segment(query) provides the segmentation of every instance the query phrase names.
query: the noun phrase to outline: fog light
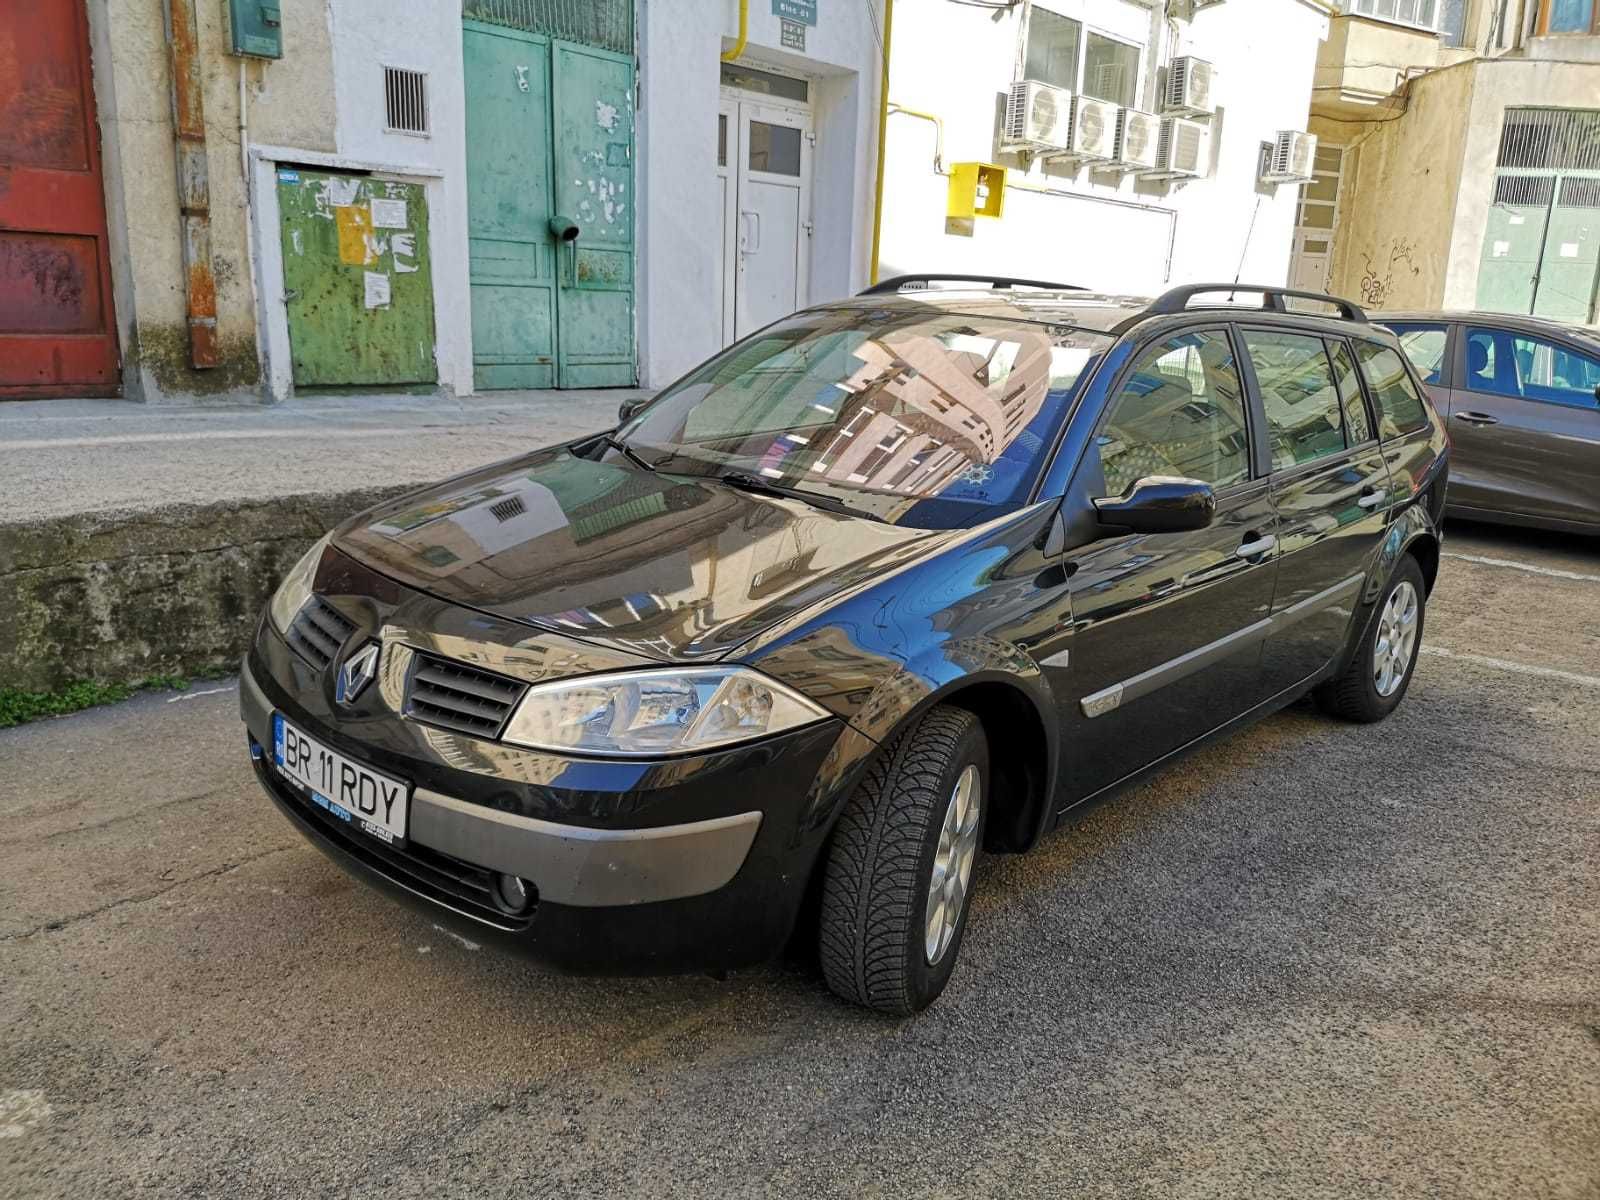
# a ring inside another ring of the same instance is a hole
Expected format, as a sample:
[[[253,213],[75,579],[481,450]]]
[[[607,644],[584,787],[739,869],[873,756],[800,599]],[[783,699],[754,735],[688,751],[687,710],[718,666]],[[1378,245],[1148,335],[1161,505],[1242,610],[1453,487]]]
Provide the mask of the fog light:
[[[536,895],[535,888],[527,881],[511,874],[498,874],[495,883],[495,892],[497,903],[510,914],[522,914],[532,906]]]

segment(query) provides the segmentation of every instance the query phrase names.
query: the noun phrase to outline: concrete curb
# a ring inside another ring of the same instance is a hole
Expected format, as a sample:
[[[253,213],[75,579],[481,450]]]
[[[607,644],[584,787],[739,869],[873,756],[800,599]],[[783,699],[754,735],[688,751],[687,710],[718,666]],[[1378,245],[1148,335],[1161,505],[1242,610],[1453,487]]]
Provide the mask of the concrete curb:
[[[124,684],[158,674],[186,674],[235,665],[273,588],[311,542],[348,516],[419,485],[409,484],[330,493],[92,513],[0,526],[0,687],[53,692],[80,678]]]

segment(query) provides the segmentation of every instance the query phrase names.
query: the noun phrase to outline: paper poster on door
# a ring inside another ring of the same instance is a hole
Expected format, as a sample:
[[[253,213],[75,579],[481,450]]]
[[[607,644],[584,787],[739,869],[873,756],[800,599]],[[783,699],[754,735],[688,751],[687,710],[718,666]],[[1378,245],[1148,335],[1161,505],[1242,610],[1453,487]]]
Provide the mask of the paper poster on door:
[[[334,211],[337,232],[340,261],[350,265],[372,265],[377,259],[375,241],[370,235],[371,227],[371,216],[366,206],[338,206]]]
[[[391,242],[395,273],[414,273],[420,270],[416,262],[416,237],[414,233],[393,234]]]
[[[369,205],[374,227],[382,229],[405,229],[407,225],[407,206],[405,200],[373,198]]]
[[[388,274],[370,272],[364,272],[364,303],[366,309],[388,308],[391,303],[391,283]]]
[[[1575,258],[1579,257],[1580,247],[1578,243],[1565,242],[1560,244],[1559,253],[1561,258]]]
[[[1496,258],[1504,257],[1509,253],[1511,246],[1511,242],[1498,240],[1493,242],[1492,252],[1492,256]]]

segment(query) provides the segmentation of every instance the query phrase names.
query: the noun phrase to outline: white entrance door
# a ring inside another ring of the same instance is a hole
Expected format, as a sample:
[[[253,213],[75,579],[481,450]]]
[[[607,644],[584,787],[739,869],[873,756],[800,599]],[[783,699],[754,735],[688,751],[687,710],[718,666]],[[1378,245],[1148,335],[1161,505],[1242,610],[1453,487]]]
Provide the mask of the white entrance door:
[[[811,230],[812,125],[809,112],[728,96],[719,113],[719,174],[724,190],[723,283],[725,340],[732,341],[803,307],[807,301]]]
[[[1313,180],[1302,188],[1290,272],[1290,286],[1311,291],[1326,291],[1335,229],[1342,170],[1343,148],[1335,145],[1319,145],[1315,158]]]

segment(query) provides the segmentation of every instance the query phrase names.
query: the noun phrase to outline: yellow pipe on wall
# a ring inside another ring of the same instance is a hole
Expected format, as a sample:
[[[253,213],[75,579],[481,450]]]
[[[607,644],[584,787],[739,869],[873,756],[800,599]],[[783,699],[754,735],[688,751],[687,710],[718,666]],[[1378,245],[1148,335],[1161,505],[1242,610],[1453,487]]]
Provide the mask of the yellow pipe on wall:
[[[744,52],[747,46],[748,34],[749,0],[739,0],[738,13],[738,29],[737,38],[734,46],[721,54],[721,61],[726,62],[732,62],[739,58]]]
[[[887,123],[889,113],[890,57],[894,0],[883,0],[884,13],[878,137],[874,207],[874,216],[869,281],[873,285],[878,282],[886,159],[886,145]],[[870,5],[874,0],[866,0]]]

